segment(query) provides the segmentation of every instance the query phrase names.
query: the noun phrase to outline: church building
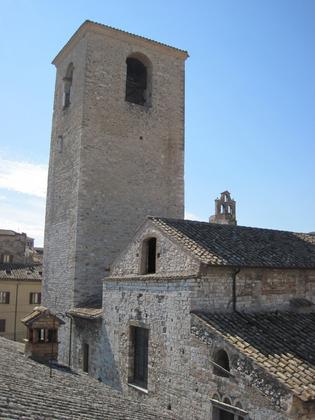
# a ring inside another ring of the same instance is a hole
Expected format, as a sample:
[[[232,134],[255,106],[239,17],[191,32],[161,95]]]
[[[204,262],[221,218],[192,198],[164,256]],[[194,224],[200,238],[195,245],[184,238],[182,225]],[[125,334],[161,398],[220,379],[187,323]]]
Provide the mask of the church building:
[[[315,236],[265,229],[236,226],[236,203],[226,190],[217,201],[216,212],[209,223],[184,220],[184,66],[188,52],[87,20],[76,32],[53,61],[57,71],[48,184],[45,236],[43,303],[51,312],[63,314],[65,323],[59,329],[59,361],[84,372],[137,401],[145,401],[157,410],[167,411],[182,419],[255,420],[313,419],[315,415]]]

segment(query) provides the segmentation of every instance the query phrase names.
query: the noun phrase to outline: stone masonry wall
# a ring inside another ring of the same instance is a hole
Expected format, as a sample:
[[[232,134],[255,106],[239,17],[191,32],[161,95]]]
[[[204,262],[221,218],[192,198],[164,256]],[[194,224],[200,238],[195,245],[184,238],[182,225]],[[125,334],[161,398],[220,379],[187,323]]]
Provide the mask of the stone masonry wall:
[[[292,399],[288,391],[266,377],[264,389],[260,391],[257,387],[262,381],[254,382],[249,379],[245,383],[241,377],[243,372],[237,370],[246,359],[217,336],[210,337],[210,342],[204,343],[191,335],[190,313],[192,301],[190,291],[197,281],[193,278],[179,279],[142,278],[118,280],[110,279],[104,281],[104,315],[101,336],[104,341],[102,345],[105,350],[101,358],[94,358],[92,370],[102,380],[138,400],[149,400],[151,404],[165,408],[169,407],[183,419],[201,419],[210,418],[212,411],[210,397],[222,401],[227,397],[233,405],[241,403],[243,409],[250,412],[250,418],[257,420],[271,419],[280,420],[297,417],[287,415],[287,410],[291,407]],[[128,385],[129,351],[129,330],[131,325],[146,326],[149,330],[149,371],[148,394]],[[218,378],[213,376],[213,367],[210,362],[214,350],[222,347],[228,352],[232,365],[232,378]],[[247,368],[258,377],[263,378],[265,373],[254,366]],[[87,340],[88,328],[81,328],[81,340]],[[93,335],[92,345],[98,347],[94,340],[97,335]],[[110,359],[112,363],[103,363]],[[77,350],[81,347],[78,341]]]
[[[178,55],[149,42],[145,43],[139,41],[135,38],[123,39],[92,31],[87,34],[88,44],[86,62],[84,108],[82,124],[83,133],[80,154],[80,185],[78,197],[78,208],[76,254],[76,282],[74,290],[74,302],[79,305],[90,298],[101,297],[102,278],[108,274],[106,270],[117,255],[129,242],[138,226],[148,214],[182,218],[184,211],[183,159],[184,155],[184,61]],[[151,63],[152,93],[150,106],[142,106],[125,101],[126,72],[126,60],[129,54],[142,54]]]
[[[59,65],[57,69],[52,130],[48,179],[45,229],[44,260],[43,304],[54,312],[64,313],[73,306],[75,267],[75,253],[76,249],[77,209],[80,168],[80,149],[82,130],[82,123],[86,42],[84,37]],[[71,92],[71,105],[67,108],[63,108],[63,81],[70,63],[74,64],[73,82]],[[60,328],[59,337],[61,343],[59,349],[60,361],[66,362],[68,357],[69,325],[69,319],[65,318],[66,324]]]
[[[128,245],[118,256],[112,265],[111,274],[112,277],[126,275],[130,276],[134,275],[138,276],[142,272],[143,258],[143,243],[147,238],[156,237],[156,272],[160,275],[177,275],[198,274],[200,263],[177,245],[152,224],[148,219],[138,230],[132,241]]]
[[[294,309],[289,300],[296,298],[304,298],[315,304],[314,292],[315,290],[315,270],[261,269],[242,268],[240,272],[236,275],[236,309],[242,311],[254,311],[289,310]],[[233,296],[232,289],[234,269],[219,267],[202,268],[203,273],[196,281],[192,288],[192,309],[211,312],[220,311],[231,311],[233,307]]]

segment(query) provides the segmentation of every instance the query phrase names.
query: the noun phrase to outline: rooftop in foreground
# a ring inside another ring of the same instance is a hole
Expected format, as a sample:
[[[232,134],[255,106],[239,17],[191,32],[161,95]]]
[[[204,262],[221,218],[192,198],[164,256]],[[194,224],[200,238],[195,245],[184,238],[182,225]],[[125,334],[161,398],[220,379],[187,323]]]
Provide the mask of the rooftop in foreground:
[[[60,420],[67,419],[103,419],[113,420],[132,419],[136,420],[167,419],[176,419],[173,413],[159,411],[141,402],[136,402],[123,396],[119,392],[114,390],[83,373],[72,372],[66,369],[57,368],[53,370],[52,378],[50,378],[48,366],[36,362],[25,357],[19,349],[21,345],[0,337],[0,419],[56,419]]]

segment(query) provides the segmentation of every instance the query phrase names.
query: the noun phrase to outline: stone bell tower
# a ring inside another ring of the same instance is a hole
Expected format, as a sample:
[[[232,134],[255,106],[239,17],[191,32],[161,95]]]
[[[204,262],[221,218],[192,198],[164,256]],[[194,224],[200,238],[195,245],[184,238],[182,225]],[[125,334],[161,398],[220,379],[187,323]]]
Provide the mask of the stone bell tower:
[[[101,302],[102,280],[107,274],[112,261],[124,247],[146,215],[184,218],[184,65],[187,52],[148,39],[92,22],[86,21],[69,40],[53,61],[57,69],[50,155],[46,217],[43,298],[45,306],[57,313],[64,313],[72,307],[94,305]],[[65,328],[60,334],[68,334]]]
[[[222,224],[235,225],[237,224],[236,217],[236,204],[235,200],[231,198],[229,191],[222,192],[220,198],[215,199],[215,214],[209,218],[209,222],[212,223]]]

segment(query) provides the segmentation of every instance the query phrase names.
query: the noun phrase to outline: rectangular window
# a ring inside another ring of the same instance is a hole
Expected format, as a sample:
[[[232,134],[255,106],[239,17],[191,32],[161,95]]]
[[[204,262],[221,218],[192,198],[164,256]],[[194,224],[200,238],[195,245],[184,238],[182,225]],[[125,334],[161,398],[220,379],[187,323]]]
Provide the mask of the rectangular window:
[[[213,399],[212,398],[213,407],[212,416],[212,420],[245,420],[245,418],[247,418],[248,413],[241,408],[237,406],[233,406],[229,404],[220,402],[220,401]]]
[[[136,327],[132,326],[130,329],[130,371],[129,382],[142,388],[147,389],[148,383],[148,346],[149,330],[145,328]]]
[[[30,295],[29,303],[32,304],[41,304],[41,293],[39,292],[31,292]]]
[[[82,367],[83,371],[88,373],[89,371],[89,345],[86,343],[84,343],[83,346],[83,365]]]
[[[13,255],[3,254],[2,257],[2,262],[5,263],[12,263],[13,261]]]
[[[0,319],[0,332],[5,332],[5,324],[6,320],[4,319]]]
[[[9,304],[10,302],[10,292],[4,291],[0,291],[0,304]]]

